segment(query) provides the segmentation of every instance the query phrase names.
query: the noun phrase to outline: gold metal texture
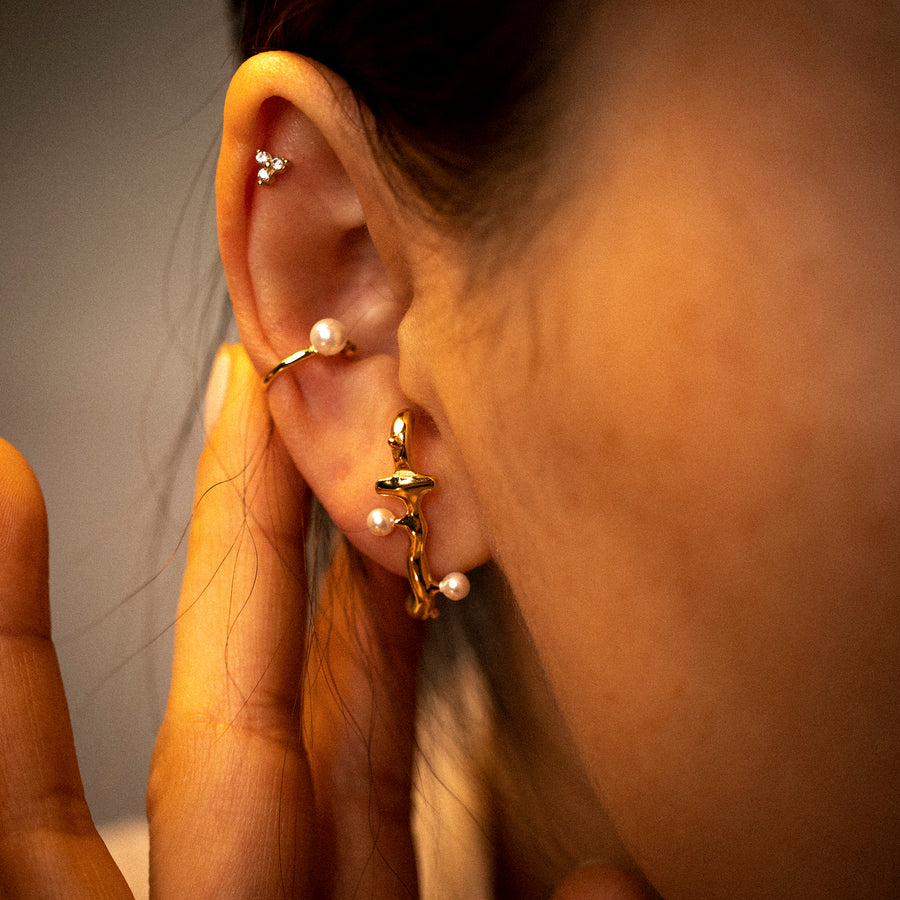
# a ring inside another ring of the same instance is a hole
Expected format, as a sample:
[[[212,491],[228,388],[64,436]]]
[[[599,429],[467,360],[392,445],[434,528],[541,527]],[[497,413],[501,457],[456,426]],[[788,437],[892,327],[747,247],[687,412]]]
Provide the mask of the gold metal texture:
[[[274,379],[290,367],[311,357],[322,355],[312,345],[291,355],[282,360],[263,377],[263,388],[267,390]],[[351,359],[356,355],[357,346],[348,340],[338,355],[342,355],[347,359]]]
[[[395,524],[406,530],[409,538],[407,569],[411,590],[407,603],[407,610],[412,617],[424,620],[435,618],[440,614],[435,601],[440,592],[439,586],[432,577],[425,549],[428,527],[421,508],[425,495],[436,486],[435,479],[414,471],[410,458],[410,450],[413,416],[411,410],[406,409],[398,413],[394,420],[388,442],[391,449],[395,467],[393,475],[376,481],[375,489],[378,495],[396,497],[402,501],[407,509],[405,515],[395,519]]]

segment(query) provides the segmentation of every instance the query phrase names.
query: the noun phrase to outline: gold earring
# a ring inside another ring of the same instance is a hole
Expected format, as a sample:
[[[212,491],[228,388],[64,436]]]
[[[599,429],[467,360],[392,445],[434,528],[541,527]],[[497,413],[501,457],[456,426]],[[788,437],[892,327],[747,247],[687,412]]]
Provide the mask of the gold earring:
[[[255,155],[255,162],[261,166],[257,173],[257,181],[258,185],[269,185],[275,177],[286,169],[290,164],[289,159],[274,156],[266,151],[259,149]]]
[[[316,355],[328,357],[340,354],[351,359],[356,353],[356,345],[346,339],[346,330],[343,324],[335,319],[328,318],[317,321],[313,326],[310,333],[310,346],[287,357],[280,362],[263,377],[263,386],[266,390],[275,378],[290,367],[306,359]]]
[[[395,467],[393,475],[376,481],[375,491],[380,495],[397,497],[404,502],[406,514],[396,519],[388,510],[381,508],[373,510],[366,520],[371,532],[379,536],[390,534],[396,525],[402,527],[409,536],[409,550],[407,570],[411,591],[406,610],[415,618],[425,620],[439,616],[436,600],[438,593],[452,600],[463,599],[470,591],[469,579],[461,572],[450,573],[438,583],[433,580],[425,550],[428,527],[421,508],[424,496],[437,485],[434,479],[414,471],[409,458],[413,417],[411,410],[402,410],[395,418],[388,442],[391,449]]]

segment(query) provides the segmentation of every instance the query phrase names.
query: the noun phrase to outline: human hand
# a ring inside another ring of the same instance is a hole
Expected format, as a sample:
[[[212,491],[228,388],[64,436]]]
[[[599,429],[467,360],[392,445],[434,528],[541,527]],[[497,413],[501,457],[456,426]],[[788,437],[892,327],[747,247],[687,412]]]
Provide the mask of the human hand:
[[[276,897],[359,893],[379,897],[415,895],[415,870],[409,828],[415,670],[422,627],[404,614],[405,582],[389,575],[348,565],[347,552],[339,554],[321,602],[307,657],[307,584],[303,546],[309,494],[271,424],[257,376],[241,347],[224,348],[230,370],[228,393],[198,468],[197,496],[185,578],[178,612],[173,677],[167,711],[154,756],[148,798],[151,833],[151,889],[159,897]]]
[[[63,685],[50,633],[47,520],[39,484],[24,459],[6,442],[0,439],[0,893],[1,897],[131,898],[130,891],[93,826],[82,788]]]
[[[277,897],[309,894],[338,895],[356,890],[378,897],[415,894],[415,869],[409,830],[409,808],[415,668],[422,627],[404,614],[405,581],[351,564],[346,553],[339,554],[320,604],[312,649],[306,654],[307,600],[303,533],[309,495],[271,426],[257,376],[240,347],[225,349],[232,373],[221,416],[199,463],[196,511],[176,629],[176,650],[170,701],[155,753],[148,799],[151,827],[151,879],[154,895],[162,897]],[[8,444],[0,440],[0,897],[120,898],[132,895],[93,825],[83,794],[61,677],[50,635],[46,515],[38,483],[23,458]]]
[[[155,754],[149,794],[152,888],[159,897],[415,896],[415,864],[409,829],[415,672],[422,627],[404,613],[405,582],[339,553],[317,611],[315,632],[307,655],[307,609],[303,538],[309,495],[270,424],[256,375],[241,348],[226,349],[232,372],[223,410],[199,465],[196,512],[177,624],[176,652],[169,706]],[[93,827],[81,787],[61,679],[49,634],[46,516],[36,480],[19,454],[0,440],[0,897],[129,898],[130,892]],[[557,897],[644,897],[621,873],[597,867],[577,873],[562,886]]]

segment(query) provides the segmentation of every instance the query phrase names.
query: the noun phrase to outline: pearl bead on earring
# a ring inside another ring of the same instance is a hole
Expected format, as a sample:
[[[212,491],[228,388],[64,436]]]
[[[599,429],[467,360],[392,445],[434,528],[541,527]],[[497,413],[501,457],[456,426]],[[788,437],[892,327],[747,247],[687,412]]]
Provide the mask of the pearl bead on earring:
[[[327,318],[315,323],[310,332],[310,346],[285,358],[266,374],[263,379],[263,386],[266,390],[274,379],[291,366],[315,356],[331,357],[342,354],[349,359],[353,358],[356,352],[356,345],[347,339],[345,326],[337,319]]]
[[[332,318],[326,318],[316,322],[310,332],[310,344],[317,353],[323,356],[333,356],[339,354],[345,347],[347,343],[346,330],[341,322]]]
[[[467,596],[470,590],[470,584],[469,580],[463,573],[457,572],[452,572],[443,578],[439,584],[439,590],[444,596],[453,601],[461,600]]]
[[[389,535],[393,530],[395,525],[395,521],[389,510],[382,508],[373,509],[368,515],[367,520],[367,527],[373,535],[381,537]]]
[[[457,601],[466,597],[470,590],[470,582],[466,575],[460,572],[451,572],[440,581],[438,589],[442,595],[451,600]],[[367,515],[367,527],[372,534],[379,537],[387,536],[394,530],[396,521],[390,511],[384,508],[375,508]]]

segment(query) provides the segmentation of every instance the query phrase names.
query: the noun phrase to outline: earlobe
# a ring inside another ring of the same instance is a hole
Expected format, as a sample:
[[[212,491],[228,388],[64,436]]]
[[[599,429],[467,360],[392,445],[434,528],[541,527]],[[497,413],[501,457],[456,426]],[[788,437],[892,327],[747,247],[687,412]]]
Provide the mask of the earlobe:
[[[295,464],[341,530],[367,555],[397,574],[406,574],[407,543],[400,533],[382,540],[369,533],[365,518],[376,503],[375,482],[384,475],[388,432],[397,411],[410,405],[398,385],[397,330],[412,295],[406,260],[410,234],[372,153],[363,118],[342,81],[307,59],[277,51],[250,58],[237,73],[228,94],[217,180],[218,221],[221,253],[242,341],[261,378],[287,356],[308,348],[312,323],[328,318],[339,320],[358,350],[352,362],[345,354],[309,359],[280,373],[268,392],[271,413]],[[460,465],[450,459],[437,435],[425,425],[415,452],[421,466],[436,475],[441,486],[427,501],[433,536],[428,549],[437,572],[470,568],[488,558]],[[272,178],[260,179],[259,149],[286,162]]]

